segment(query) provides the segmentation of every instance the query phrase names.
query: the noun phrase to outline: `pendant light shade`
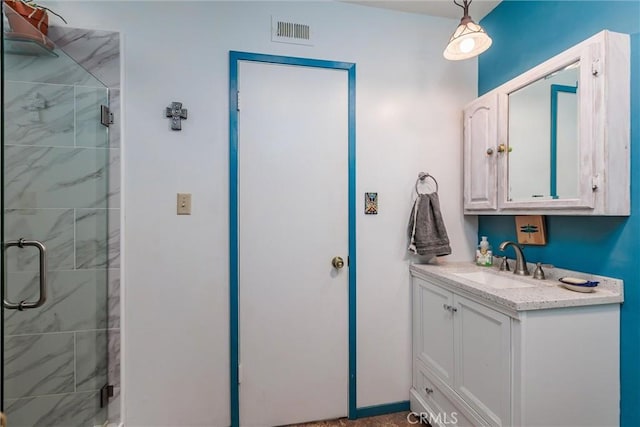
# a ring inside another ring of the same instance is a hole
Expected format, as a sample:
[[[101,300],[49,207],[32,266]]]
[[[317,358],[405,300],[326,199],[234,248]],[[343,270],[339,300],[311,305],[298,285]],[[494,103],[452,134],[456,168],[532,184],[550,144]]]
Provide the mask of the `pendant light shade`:
[[[451,37],[447,46],[443,54],[446,59],[451,60],[461,60],[474,57],[487,50],[492,45],[492,40],[481,26],[474,22],[467,11],[472,0],[463,0],[463,5],[454,0],[454,3],[464,9],[464,15],[461,20],[459,25]]]

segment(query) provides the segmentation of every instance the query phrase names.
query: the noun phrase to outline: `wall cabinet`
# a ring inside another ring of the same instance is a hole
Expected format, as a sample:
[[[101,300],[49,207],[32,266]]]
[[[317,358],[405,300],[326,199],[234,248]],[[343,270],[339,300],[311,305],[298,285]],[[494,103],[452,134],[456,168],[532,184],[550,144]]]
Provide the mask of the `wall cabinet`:
[[[497,125],[498,109],[498,93],[492,92],[474,101],[465,108],[463,117],[464,123],[464,150],[463,154],[464,168],[464,203],[465,209],[474,210],[495,210],[497,206],[497,163],[495,159],[497,152],[496,141],[498,141]]]
[[[497,304],[455,289],[448,280],[441,280],[419,274],[412,270],[413,322],[413,386],[411,392],[411,409],[435,426],[606,425],[618,425],[619,418],[619,304],[560,308],[515,312],[504,309]]]
[[[628,35],[602,31],[517,77],[470,103],[464,110],[464,214],[626,215],[630,215],[630,67]]]

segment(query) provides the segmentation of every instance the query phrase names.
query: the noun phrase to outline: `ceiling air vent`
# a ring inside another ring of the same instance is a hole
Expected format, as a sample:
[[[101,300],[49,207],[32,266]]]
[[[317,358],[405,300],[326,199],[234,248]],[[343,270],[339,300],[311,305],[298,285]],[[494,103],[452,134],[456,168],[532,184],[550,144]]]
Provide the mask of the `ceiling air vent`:
[[[311,26],[308,24],[302,23],[292,19],[283,19],[272,16],[272,41],[276,42],[306,45],[313,45]]]

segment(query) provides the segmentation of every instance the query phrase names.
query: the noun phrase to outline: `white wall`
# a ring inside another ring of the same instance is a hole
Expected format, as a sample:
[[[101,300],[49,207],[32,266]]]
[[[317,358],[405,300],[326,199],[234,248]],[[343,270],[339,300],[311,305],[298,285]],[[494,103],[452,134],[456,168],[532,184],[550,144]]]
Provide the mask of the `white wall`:
[[[410,303],[406,229],[417,172],[424,170],[439,178],[442,207],[454,254],[448,259],[471,260],[477,223],[462,216],[461,173],[461,107],[476,96],[476,61],[449,62],[442,59],[442,50],[457,21],[331,2],[49,2],[45,4],[66,17],[71,26],[122,31],[124,42],[124,105],[125,223],[124,356],[124,420],[127,426],[221,426],[229,424],[228,271],[228,50],[237,50],[355,62],[357,66],[358,407],[407,400],[411,382]],[[270,43],[270,14],[311,20],[317,34],[315,47]],[[190,112],[181,132],[170,132],[162,110],[172,101],[181,101]],[[175,216],[175,193],[193,192],[193,216]],[[362,215],[364,191],[379,191],[380,215]]]

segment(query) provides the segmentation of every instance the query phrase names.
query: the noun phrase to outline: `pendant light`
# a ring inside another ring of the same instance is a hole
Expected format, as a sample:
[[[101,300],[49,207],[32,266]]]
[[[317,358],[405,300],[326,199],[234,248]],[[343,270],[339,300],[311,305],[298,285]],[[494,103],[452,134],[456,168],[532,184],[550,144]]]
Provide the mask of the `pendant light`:
[[[446,59],[451,60],[461,60],[471,58],[476,56],[488,49],[492,45],[492,40],[481,26],[474,22],[469,15],[469,6],[473,0],[462,0],[464,4],[460,4],[457,0],[453,0],[454,4],[464,9],[464,14],[459,25],[451,37],[447,46],[443,54]]]

